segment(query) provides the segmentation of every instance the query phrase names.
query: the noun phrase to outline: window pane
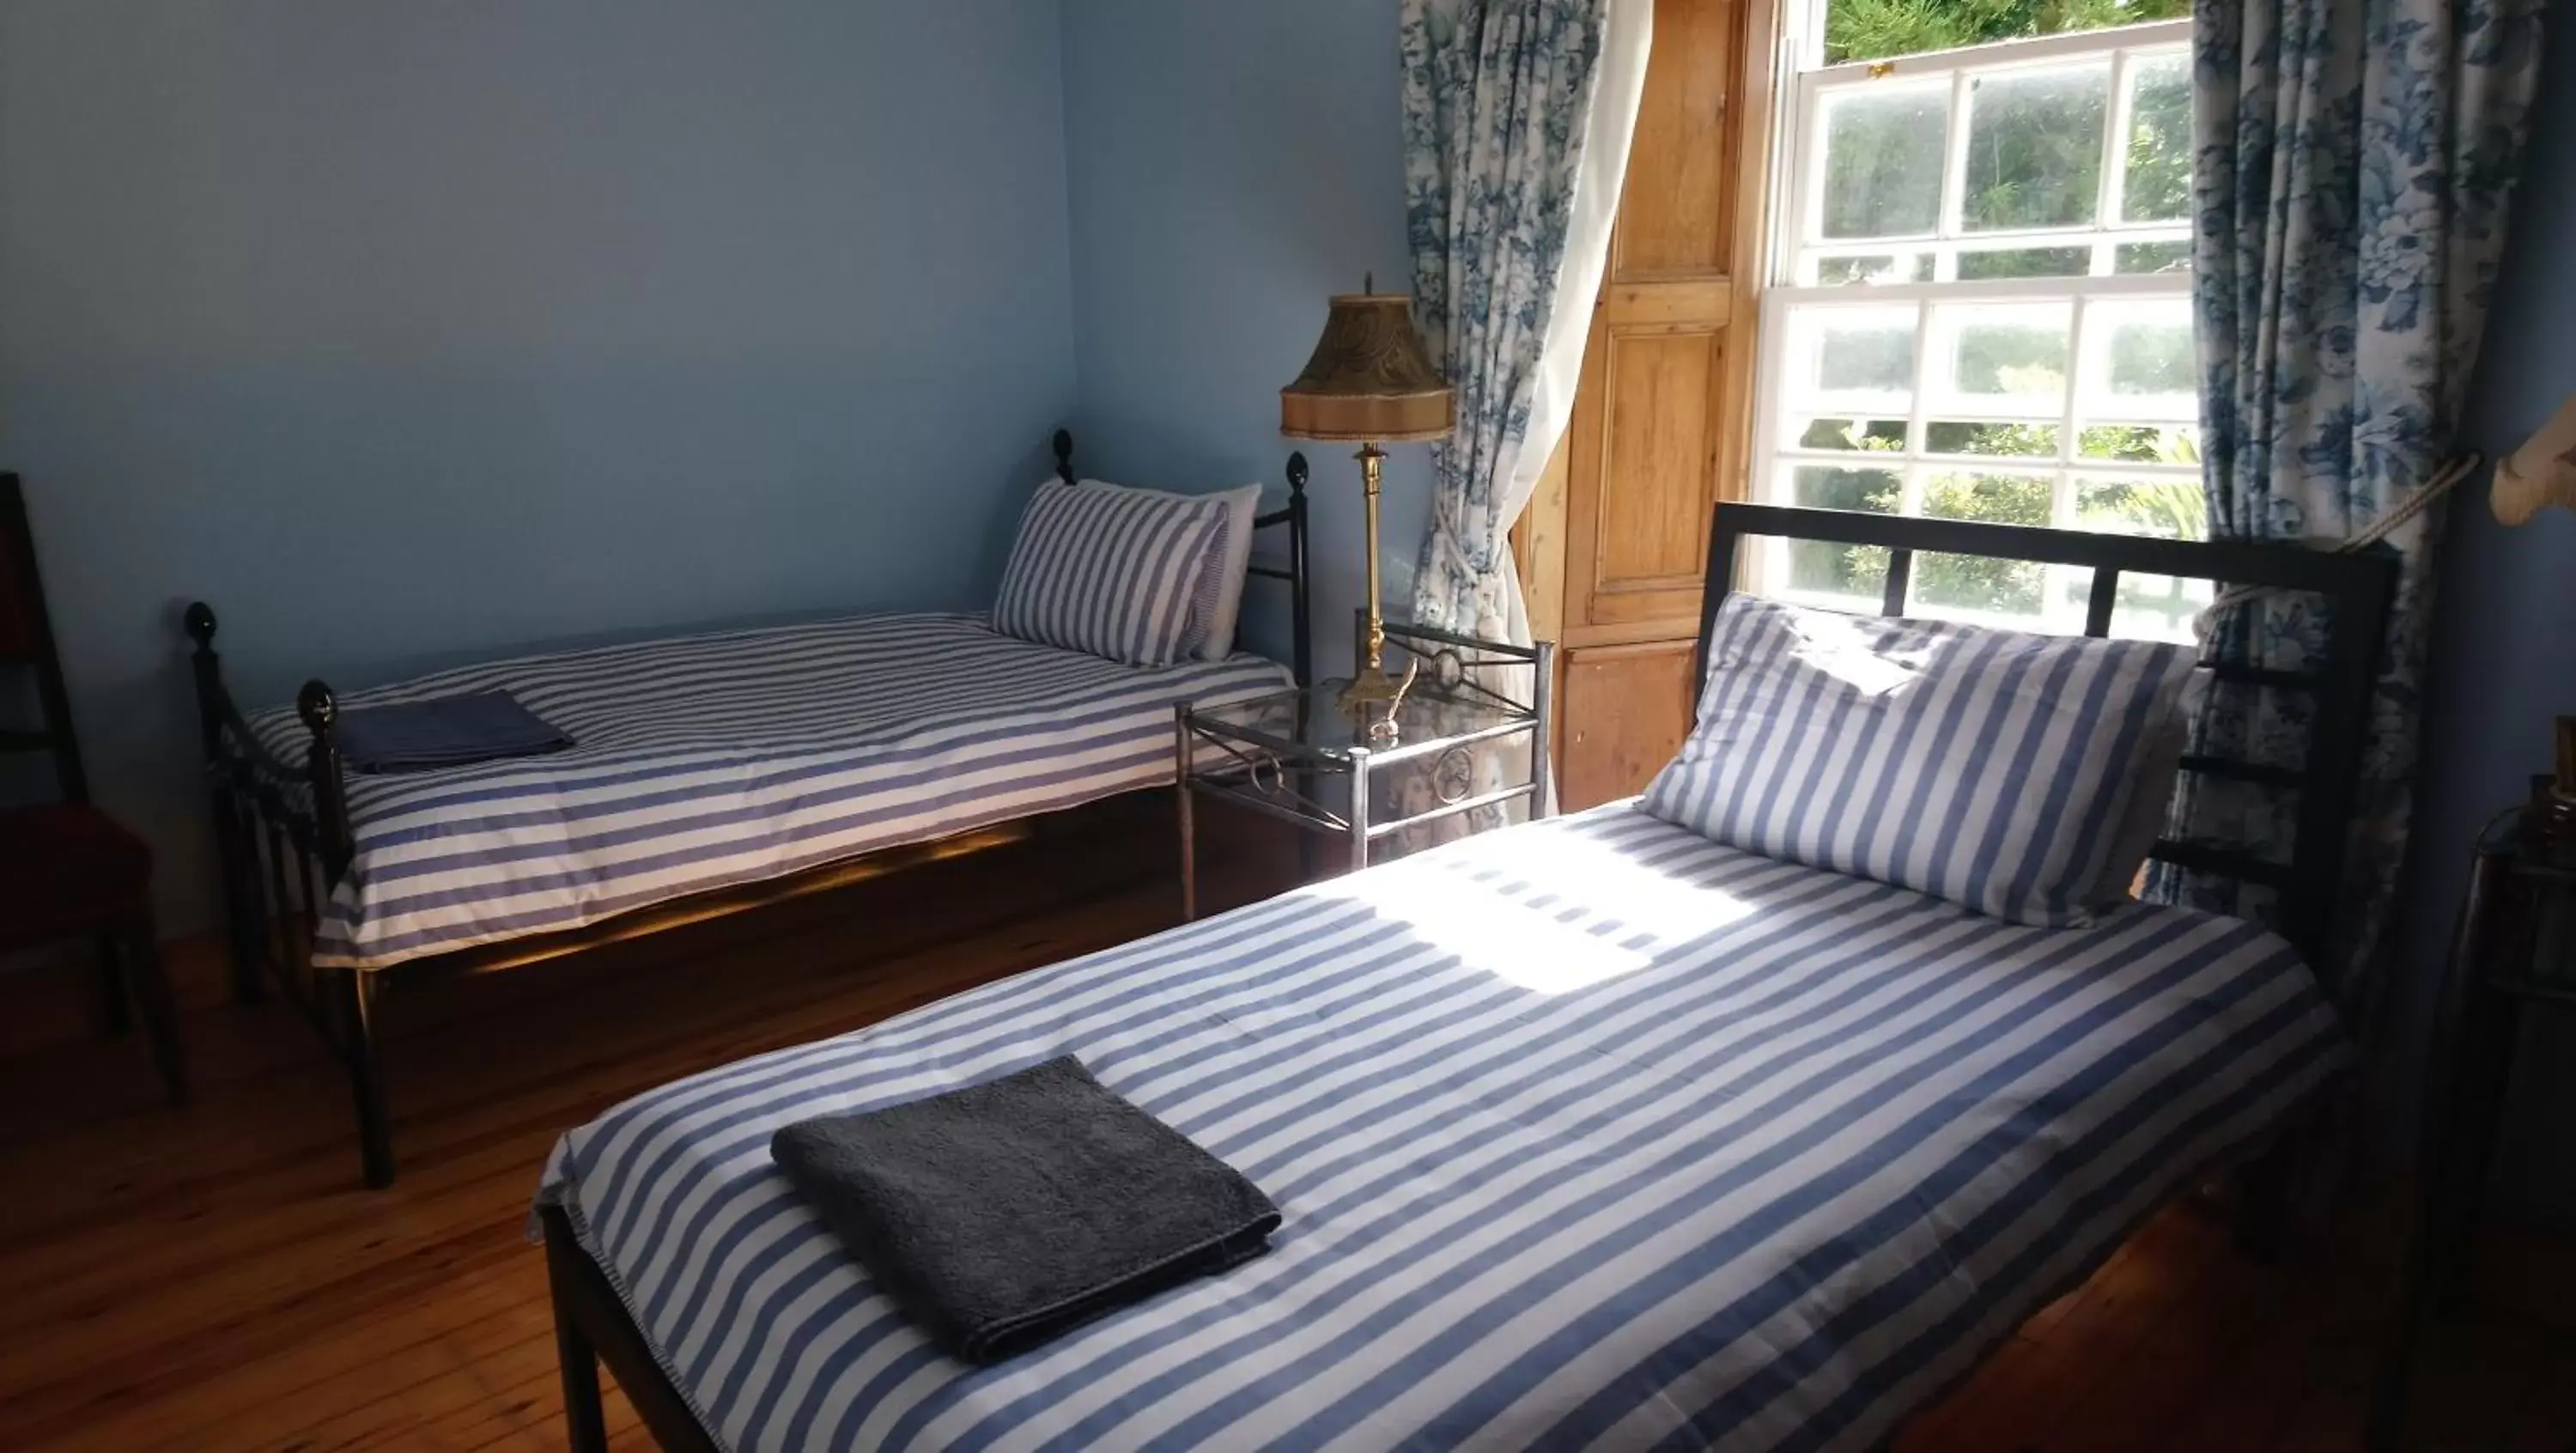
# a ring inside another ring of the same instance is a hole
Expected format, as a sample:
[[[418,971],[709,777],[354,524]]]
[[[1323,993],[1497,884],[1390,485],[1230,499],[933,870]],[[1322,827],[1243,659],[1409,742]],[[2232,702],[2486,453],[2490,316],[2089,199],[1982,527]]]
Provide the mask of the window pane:
[[[2191,157],[2191,79],[2188,57],[2176,55],[2137,65],[2132,70],[2131,108],[2121,212],[2124,221],[2177,221],[2188,217]]]
[[[2095,219],[2110,76],[2108,65],[2096,64],[1980,78],[1972,82],[1963,223],[1971,231],[2086,225]]]
[[[1835,239],[1892,236],[1932,232],[1938,222],[1948,119],[1948,86],[1936,84],[1928,86],[1867,86],[1829,95],[1823,101],[1824,174],[1822,180],[1822,236]]]
[[[2113,4],[2050,4],[1893,3],[1889,0],[1827,0],[1824,57],[1828,64],[1922,53],[1983,43],[2189,17],[2191,0],[2129,0]]]
[[[2199,431],[2195,425],[2163,424],[2095,424],[2089,424],[2079,433],[2078,454],[2083,458],[2178,465],[2196,465],[2200,462]]]
[[[1908,308],[1811,308],[1792,314],[1788,381],[1790,398],[1807,400],[1815,412],[1883,416],[1908,410],[1913,382],[1917,310]]]
[[[2053,483],[2048,476],[1994,475],[1947,473],[1932,477],[1926,488],[1921,512],[1929,517],[2044,526],[2050,523]]]
[[[2041,608],[2045,589],[2046,567],[2034,562],[1926,553],[1917,557],[1913,572],[1912,599],[1923,604],[1976,614],[2035,615]],[[1932,517],[2043,525],[2049,522],[2054,484],[2046,476],[1998,476],[1963,474],[1936,475],[1926,485],[1922,513]]]
[[[2092,249],[2088,246],[2073,247],[1963,251],[1959,254],[1957,277],[1962,280],[2034,277],[2081,277],[2090,272]]]
[[[2080,528],[2165,538],[2198,539],[2206,537],[2206,518],[2200,486],[2195,480],[2142,479],[2077,482],[2077,523]],[[2124,572],[2118,583],[2112,622],[2114,636],[2192,642],[2195,619],[2213,600],[2216,588],[2210,581]],[[2079,616],[2089,602],[2071,584],[2064,605]]]
[[[1913,328],[1862,326],[1824,329],[1819,355],[1819,386],[1830,392],[1901,391],[1911,387],[1913,364]]]
[[[2187,645],[2196,642],[2196,618],[2211,602],[2215,593],[2210,581],[2125,572],[2119,577],[2110,629],[2113,638],[2169,641]],[[2056,618],[2067,623],[2069,634],[2079,627],[2089,609],[2092,571],[2062,572]]]
[[[2187,242],[2121,244],[2115,250],[2114,272],[2126,275],[2189,272],[2193,247]]]
[[[1900,253],[1819,258],[1816,262],[1816,285],[1881,284],[1931,281],[1933,271],[1932,258],[1926,253]]]
[[[1790,590],[1804,593],[1853,597],[1875,602],[1883,591],[1888,559],[1885,550],[1816,541],[1790,541]],[[1801,506],[1887,513],[1897,511],[1901,493],[1901,477],[1892,471],[1800,466],[1793,471],[1791,500]]]
[[[1905,420],[1867,419],[1821,417],[1806,420],[1796,431],[1796,448],[1807,450],[1902,451],[1909,427]]]
[[[1915,557],[1907,615],[2055,635],[2081,634],[2081,591],[2075,595],[2079,603],[2073,611],[2047,609],[2053,582],[2071,575],[2079,581],[2089,579],[2089,571],[1926,552]]]
[[[2055,415],[2062,410],[2068,365],[2070,308],[2063,304],[2015,304],[2007,305],[1960,305],[1935,309],[1935,361],[1946,374],[1939,388],[1962,412]]]
[[[2056,457],[2059,445],[2059,430],[2055,424],[1981,423],[1936,421],[1927,423],[1927,452],[1940,454],[2018,457]]]
[[[2196,418],[2197,366],[2188,300],[2179,298],[2149,302],[2107,302],[2094,305],[2087,322],[2085,404],[2086,412],[2145,418]]]
[[[1793,471],[1793,499],[1799,506],[1877,513],[1896,513],[1901,490],[1900,476],[1891,470],[1863,468],[1852,469],[1817,465],[1801,465]]]
[[[2195,540],[2206,538],[2206,510],[2202,486],[2196,479],[2162,478],[2129,480],[2079,480],[2076,489],[2076,522],[2079,528],[2132,535]]]
[[[1912,583],[1912,599],[1928,607],[1942,607],[1972,615],[2026,615],[2040,612],[2046,586],[2046,568],[2036,562],[1926,553],[1916,558]],[[1922,512],[1931,517],[2044,526],[2050,521],[2054,481],[2044,476],[2004,476],[1957,473],[1937,475],[1926,484]]]
[[[2195,360],[2192,333],[2188,322],[2137,321],[2119,324],[2112,330],[2110,350],[2110,390],[2116,396],[2188,393],[2195,387]]]

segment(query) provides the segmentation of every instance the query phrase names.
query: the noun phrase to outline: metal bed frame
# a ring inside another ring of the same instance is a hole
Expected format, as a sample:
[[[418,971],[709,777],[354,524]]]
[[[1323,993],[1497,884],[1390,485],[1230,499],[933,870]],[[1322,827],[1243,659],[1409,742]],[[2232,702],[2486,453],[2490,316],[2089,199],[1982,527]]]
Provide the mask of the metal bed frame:
[[[303,763],[284,762],[261,745],[228,690],[214,645],[217,616],[202,600],[185,611],[206,778],[217,845],[227,948],[235,997],[246,1004],[264,1000],[270,982],[303,1011],[348,1069],[365,1181],[373,1189],[391,1185],[397,1174],[378,1025],[380,997],[395,975],[492,973],[826,890],[1032,836],[1032,817],[973,829],[934,840],[880,849],[749,885],[709,890],[628,911],[584,928],[535,934],[371,969],[316,968],[309,959],[319,912],[355,856],[355,838],[346,792],[347,770],[334,733],[339,709],[333,689],[318,679],[306,682],[295,703],[309,737]],[[1286,559],[1281,565],[1254,560],[1249,573],[1287,583],[1293,608],[1291,667],[1300,686],[1312,682],[1307,464],[1300,452],[1287,460],[1288,502],[1254,520],[1256,528],[1286,527]],[[1076,485],[1070,432],[1058,429],[1051,440],[1056,476],[1067,488]]]
[[[2220,585],[2314,594],[2328,603],[2327,659],[2313,670],[2283,671],[2204,661],[2200,667],[2228,688],[2303,692],[2312,698],[2314,728],[2304,763],[2296,767],[2193,753],[2182,758],[2183,771],[2297,796],[2295,842],[2285,845],[2158,839],[2149,855],[2188,871],[2265,887],[2279,894],[2279,929],[2317,970],[2330,996],[2346,1007],[2346,985],[2327,977],[2329,934],[2345,862],[2355,777],[2397,570],[2396,556],[2382,547],[2350,555],[2294,545],[2233,541],[2194,542],[2009,525],[1729,503],[1714,510],[1694,680],[1704,680],[1715,616],[1733,587],[1739,550],[1748,536],[1887,548],[1890,554],[1880,614],[1903,615],[1917,554],[1948,554],[2091,568],[2084,635],[2108,637],[2123,573],[2209,580]],[[2286,846],[2286,858],[2265,852]]]
[[[1734,587],[1739,547],[1748,535],[1888,548],[1893,553],[1882,614],[1901,616],[1916,553],[1964,554],[2094,568],[2085,634],[2107,637],[2121,573],[2150,573],[2320,594],[2334,611],[2328,660],[2314,672],[2274,672],[2213,665],[2219,679],[2252,687],[2314,692],[2320,727],[2301,770],[2187,757],[2186,769],[2303,794],[2297,841],[2287,862],[2263,856],[2255,847],[2159,842],[2157,856],[2188,868],[2275,886],[2282,894],[2285,934],[2317,965],[2339,878],[2364,711],[2373,690],[2381,636],[2397,576],[2394,554],[2338,555],[2278,544],[2167,541],[2037,528],[1722,503],[1713,514],[1697,665],[1702,679],[1717,610]],[[605,1362],[657,1441],[673,1453],[712,1453],[722,1445],[696,1418],[598,1262],[581,1246],[567,1212],[549,1204],[540,1208],[571,1447],[575,1453],[607,1453],[598,1369]],[[2269,1151],[2247,1167],[2249,1211],[2258,1223],[2278,1212],[2279,1157]]]

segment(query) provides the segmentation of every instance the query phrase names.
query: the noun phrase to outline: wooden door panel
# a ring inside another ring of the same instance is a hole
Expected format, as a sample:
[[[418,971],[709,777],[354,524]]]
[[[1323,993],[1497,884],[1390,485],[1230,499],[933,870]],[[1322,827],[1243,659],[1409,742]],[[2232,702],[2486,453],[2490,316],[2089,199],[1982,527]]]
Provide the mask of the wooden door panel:
[[[1739,196],[1745,123],[1730,94],[1743,77],[1747,27],[1765,0],[1656,0],[1655,32],[1607,276],[1597,301],[1570,433],[1567,490],[1564,640],[1569,646],[1685,636],[1695,631],[1708,511],[1742,467],[1742,422],[1749,416],[1737,318],[1746,317]]]
[[[1688,671],[1697,633],[1709,513],[1715,501],[1741,493],[1751,416],[1755,283],[1763,268],[1764,183],[1777,35],[1777,0],[1654,0],[1655,34],[1606,274],[1593,304],[1571,424],[1521,538],[1525,578],[1551,584],[1559,653],[1558,771],[1564,804],[1579,808],[1637,792],[1677,750],[1693,707]]]
[[[1565,727],[1559,762],[1560,799],[1563,810],[1577,810],[1640,792],[1663,765],[1674,758],[1688,729],[1694,705],[1690,676],[1695,640],[1579,649],[1566,652],[1561,701]]]
[[[1612,283],[1657,275],[1718,275],[1726,272],[1732,247],[1737,149],[1731,143],[1730,91],[1737,77],[1742,17],[1737,0],[1657,0],[1648,70],[1631,145],[1629,175],[1650,183],[1624,192],[1610,269]]]
[[[1709,512],[1721,491],[1728,446],[1729,328],[1628,320],[1605,307],[1597,317],[1572,427],[1567,493],[1567,644],[1677,636],[1696,632]]]
[[[1630,332],[1614,323],[1606,333],[1604,367],[1607,403],[1599,467],[1621,487],[1591,492],[1589,500],[1594,528],[1588,618],[1597,622],[1692,615],[1704,567],[1705,533],[1717,455],[1716,390],[1723,373],[1723,332]]]

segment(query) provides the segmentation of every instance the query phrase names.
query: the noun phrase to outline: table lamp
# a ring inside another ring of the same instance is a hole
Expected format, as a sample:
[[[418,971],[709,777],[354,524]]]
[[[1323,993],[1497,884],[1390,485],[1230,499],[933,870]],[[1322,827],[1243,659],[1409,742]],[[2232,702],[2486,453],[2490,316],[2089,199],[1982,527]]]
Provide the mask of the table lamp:
[[[1405,681],[1386,672],[1379,560],[1379,509],[1383,442],[1446,440],[1455,430],[1455,396],[1430,362],[1411,320],[1409,294],[1375,294],[1371,275],[1360,293],[1331,296],[1324,331],[1300,376],[1281,391],[1281,433],[1288,438],[1357,442],[1366,504],[1367,619],[1352,680],[1341,696],[1343,707],[1358,710],[1373,702],[1400,699]]]

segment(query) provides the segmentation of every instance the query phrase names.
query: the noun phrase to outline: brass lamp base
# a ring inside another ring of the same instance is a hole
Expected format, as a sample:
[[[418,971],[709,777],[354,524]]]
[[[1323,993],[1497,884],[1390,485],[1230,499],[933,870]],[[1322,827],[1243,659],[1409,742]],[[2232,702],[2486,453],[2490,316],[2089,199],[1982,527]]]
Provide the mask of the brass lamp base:
[[[1378,667],[1362,665],[1341,691],[1337,704],[1343,713],[1364,725],[1372,740],[1387,741],[1398,735],[1396,718],[1418,672],[1420,662],[1409,659],[1401,677]]]

